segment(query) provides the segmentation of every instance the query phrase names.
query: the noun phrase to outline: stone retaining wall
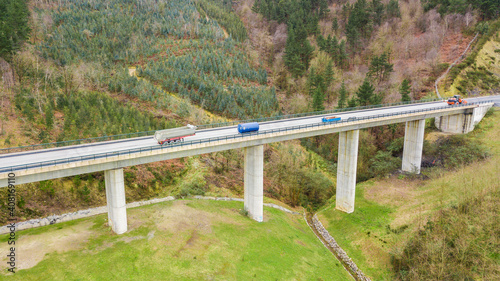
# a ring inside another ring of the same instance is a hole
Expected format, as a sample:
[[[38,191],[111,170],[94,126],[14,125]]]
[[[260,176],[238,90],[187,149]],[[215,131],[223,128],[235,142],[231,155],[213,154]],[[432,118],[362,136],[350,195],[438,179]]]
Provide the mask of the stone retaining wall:
[[[313,226],[316,230],[322,237],[324,241],[326,241],[328,247],[334,251],[336,255],[354,276],[355,280],[369,281],[370,279],[364,275],[354,262],[350,259],[346,252],[337,244],[335,240],[323,226],[321,222],[318,220],[315,214],[312,219]]]

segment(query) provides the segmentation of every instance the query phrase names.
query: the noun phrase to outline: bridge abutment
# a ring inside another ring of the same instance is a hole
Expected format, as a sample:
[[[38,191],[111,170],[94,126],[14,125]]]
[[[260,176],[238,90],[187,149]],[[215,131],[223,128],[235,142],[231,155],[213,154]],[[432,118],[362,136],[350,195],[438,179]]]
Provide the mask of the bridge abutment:
[[[352,213],[354,210],[356,177],[359,135],[359,130],[343,131],[339,133],[338,163],[337,168],[337,178],[336,201],[336,209],[343,211],[347,213]]]
[[[469,110],[465,113],[457,114],[439,117],[435,117],[435,123],[436,127],[442,131],[447,133],[460,134],[465,134],[471,132],[474,128],[474,110]]]
[[[104,171],[105,177],[106,197],[107,201],[108,215],[108,223],[112,228],[115,233],[120,234],[127,232],[127,225],[126,204],[125,195],[124,180],[123,169],[115,169],[113,170],[108,170]]]
[[[402,170],[408,172],[419,174],[420,172],[423,146],[425,125],[425,119],[421,119],[423,120],[407,121],[406,123],[404,143],[402,165]]]
[[[474,130],[475,125],[476,125],[480,122],[487,112],[494,104],[493,102],[478,105],[477,107],[468,109],[463,113],[444,116],[439,117],[435,117],[435,126],[442,131],[447,133],[462,134],[466,134]]]
[[[245,147],[244,174],[244,208],[249,214],[251,218],[259,222],[263,221],[263,164],[264,157],[263,152],[264,150],[263,145]]]

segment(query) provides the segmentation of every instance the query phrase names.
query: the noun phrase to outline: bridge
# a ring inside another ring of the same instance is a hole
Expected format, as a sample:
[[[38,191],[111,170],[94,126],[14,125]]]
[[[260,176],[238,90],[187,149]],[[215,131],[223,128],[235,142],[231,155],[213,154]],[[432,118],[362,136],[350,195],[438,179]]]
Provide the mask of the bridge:
[[[414,173],[420,173],[425,123],[426,118],[436,118],[436,126],[444,132],[455,133],[467,133],[473,130],[475,125],[481,120],[490,107],[500,105],[500,96],[489,97],[469,98],[467,104],[451,106],[442,101],[417,103],[336,113],[343,120],[335,123],[322,122],[321,118],[333,114],[324,114],[261,122],[259,131],[239,134],[236,126],[229,126],[199,130],[195,136],[186,137],[184,142],[173,143],[161,146],[151,136],[126,139],[11,153],[0,154],[0,187],[6,187],[15,180],[16,185],[95,172],[104,171],[109,224],[114,232],[121,234],[127,231],[127,222],[123,168],[130,166],[244,147],[244,206],[251,218],[259,222],[263,221],[263,190],[264,144],[334,133],[339,133],[339,143],[337,175],[336,208],[347,213],[354,212],[354,205],[359,134],[359,129],[406,122],[403,153],[402,170]]]

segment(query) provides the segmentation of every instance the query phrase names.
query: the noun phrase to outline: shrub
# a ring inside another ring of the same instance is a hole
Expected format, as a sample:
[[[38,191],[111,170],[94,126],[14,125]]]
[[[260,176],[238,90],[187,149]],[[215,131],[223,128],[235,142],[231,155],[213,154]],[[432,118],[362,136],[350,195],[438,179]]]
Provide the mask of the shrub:
[[[487,158],[489,155],[487,148],[479,141],[471,138],[466,135],[454,135],[440,138],[433,144],[424,145],[424,152],[428,155],[438,160],[443,167],[447,168],[455,168],[465,164],[469,164],[475,161]]]
[[[373,177],[378,177],[376,176],[382,177],[387,175],[401,167],[401,159],[398,157],[394,157],[390,151],[380,151],[380,149],[370,161],[370,171]]]

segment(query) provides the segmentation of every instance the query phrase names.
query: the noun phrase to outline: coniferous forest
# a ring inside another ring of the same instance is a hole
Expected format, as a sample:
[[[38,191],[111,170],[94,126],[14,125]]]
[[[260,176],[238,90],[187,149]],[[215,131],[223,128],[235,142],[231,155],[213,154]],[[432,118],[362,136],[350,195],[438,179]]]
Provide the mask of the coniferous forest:
[[[138,93],[134,88],[138,83],[132,79],[127,79],[129,65],[139,67],[138,75],[158,84],[165,90],[188,98],[194,103],[205,109],[228,117],[241,118],[257,117],[267,115],[277,109],[276,91],[267,84],[267,73],[263,68],[250,62],[248,57],[237,41],[245,39],[245,31],[241,23],[233,25],[234,17],[221,20],[226,26],[236,26],[227,30],[234,36],[225,36],[223,30],[216,20],[209,17],[220,18],[224,12],[209,9],[215,4],[208,2],[199,2],[206,5],[207,15],[203,16],[197,12],[196,6],[189,0],[163,2],[149,1],[68,1],[61,1],[64,5],[50,14],[54,23],[48,37],[37,46],[43,57],[53,59],[61,66],[70,65],[79,61],[99,61],[107,73],[115,73],[117,75],[101,77],[106,81],[111,91],[120,91],[126,89],[127,93],[138,95],[143,99],[160,102],[164,99],[163,94],[157,95],[152,91]]]

